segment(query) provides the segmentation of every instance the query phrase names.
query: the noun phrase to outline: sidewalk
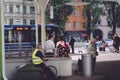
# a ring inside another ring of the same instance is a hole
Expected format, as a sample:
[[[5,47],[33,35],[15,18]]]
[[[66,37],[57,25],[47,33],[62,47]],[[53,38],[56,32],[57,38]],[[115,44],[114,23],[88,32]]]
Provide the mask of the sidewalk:
[[[63,77],[63,80],[120,80],[120,54],[107,52],[99,52],[99,56],[97,58],[96,66],[95,70],[95,74],[91,77],[86,77],[82,76],[82,74],[81,73],[76,75],[74,72],[76,68],[77,70],[77,61],[79,57],[78,56],[80,55],[72,55],[73,63],[73,68],[72,66],[73,70],[73,75],[69,77]]]

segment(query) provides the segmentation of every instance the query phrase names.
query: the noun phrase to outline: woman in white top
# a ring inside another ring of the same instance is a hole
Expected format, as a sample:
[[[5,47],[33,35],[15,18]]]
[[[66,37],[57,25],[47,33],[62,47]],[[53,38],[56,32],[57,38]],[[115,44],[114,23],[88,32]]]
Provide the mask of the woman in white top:
[[[49,57],[54,55],[55,44],[54,41],[54,36],[53,35],[49,35],[48,39],[45,44],[45,55]]]

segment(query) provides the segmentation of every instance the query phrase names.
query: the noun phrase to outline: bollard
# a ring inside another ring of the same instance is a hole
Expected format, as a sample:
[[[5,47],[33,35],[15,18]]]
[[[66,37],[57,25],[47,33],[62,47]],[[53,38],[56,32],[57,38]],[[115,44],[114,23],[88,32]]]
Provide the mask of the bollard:
[[[91,77],[92,75],[92,55],[90,54],[82,54],[82,72],[83,76],[87,77]]]

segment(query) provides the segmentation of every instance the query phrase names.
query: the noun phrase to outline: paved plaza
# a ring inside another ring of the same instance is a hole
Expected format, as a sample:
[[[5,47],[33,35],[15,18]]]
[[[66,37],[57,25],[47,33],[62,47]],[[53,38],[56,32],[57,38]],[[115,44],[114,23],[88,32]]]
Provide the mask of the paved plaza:
[[[81,74],[83,73],[74,74],[76,73],[74,73],[77,68],[77,63],[79,57],[80,59],[80,55],[76,54],[72,55],[73,63],[73,67],[72,65],[73,71],[73,72],[72,76],[68,77],[63,77],[63,80],[120,80],[120,54],[116,53],[112,53],[112,52],[107,51],[105,52],[99,52],[99,56],[97,57],[97,61],[95,69],[95,74],[92,74],[94,75],[90,77],[86,77]]]

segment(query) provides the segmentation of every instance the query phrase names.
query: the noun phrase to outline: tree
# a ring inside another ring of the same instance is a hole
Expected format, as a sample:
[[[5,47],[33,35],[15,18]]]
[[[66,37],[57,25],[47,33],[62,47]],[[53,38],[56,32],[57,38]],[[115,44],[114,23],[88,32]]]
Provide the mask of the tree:
[[[116,27],[120,27],[120,21],[119,23],[120,18],[120,14],[119,16],[120,10],[120,6],[118,2],[114,1],[104,1],[103,4],[105,5],[106,9],[108,12],[108,17],[110,20],[108,21],[112,21],[108,23],[108,27],[109,26],[113,28],[112,33],[113,36],[116,32]]]
[[[99,21],[100,19],[99,18],[102,14],[103,12],[103,10],[100,6],[99,8],[101,2],[99,1],[101,0],[82,0],[86,2],[90,2],[90,3],[87,7],[86,9],[88,21],[87,27],[87,31],[88,37],[90,37],[90,33],[94,31],[94,28],[95,30],[97,26],[96,25]]]
[[[50,1],[47,7],[46,14],[46,20],[48,24],[50,22],[56,24],[57,25],[63,29],[64,29],[64,25],[65,25],[67,18],[68,20],[67,16],[69,16],[73,11],[73,7],[71,6],[65,5],[65,3],[73,1],[71,0],[50,0]],[[53,5],[54,9],[54,18],[52,19],[50,19],[50,6]]]

